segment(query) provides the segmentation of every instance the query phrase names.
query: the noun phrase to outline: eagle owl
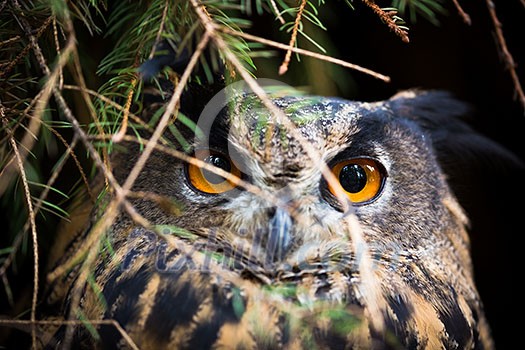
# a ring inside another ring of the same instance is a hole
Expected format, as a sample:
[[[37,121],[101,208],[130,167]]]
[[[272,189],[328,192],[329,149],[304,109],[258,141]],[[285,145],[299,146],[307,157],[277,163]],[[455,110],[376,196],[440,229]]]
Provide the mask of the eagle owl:
[[[482,138],[458,119],[467,108],[444,91],[402,91],[388,100],[371,103],[304,95],[270,95],[272,103],[286,119],[279,119],[255,96],[242,93],[227,103],[205,128],[200,125],[191,98],[182,99],[181,108],[186,116],[173,122],[177,132],[166,136],[172,153],[164,147],[153,152],[132,189],[141,195],[128,198],[137,212],[151,224],[147,227],[137,224],[124,209],[106,233],[91,271],[91,281],[81,292],[77,309],[71,313],[74,285],[81,271],[79,264],[50,283],[47,305],[59,305],[62,316],[74,314],[88,320],[114,319],[129,337],[110,323],[76,327],[71,335],[75,345],[131,348],[131,342],[141,349],[181,348],[194,349],[276,349],[327,348],[492,349],[491,335],[475,284],[469,248],[468,221],[446,180],[441,154],[468,150],[453,150],[449,140],[466,134]],[[89,240],[89,234],[104,211],[103,201],[92,212],[79,210],[87,223],[83,228],[66,228],[66,238],[57,246],[53,263],[59,267]],[[142,151],[140,142],[128,142],[112,159],[113,174],[122,184]],[[68,329],[62,325],[45,338],[46,344],[60,344]],[[170,199],[178,210],[169,209],[151,193]],[[152,103],[150,109],[159,108],[160,103]]]

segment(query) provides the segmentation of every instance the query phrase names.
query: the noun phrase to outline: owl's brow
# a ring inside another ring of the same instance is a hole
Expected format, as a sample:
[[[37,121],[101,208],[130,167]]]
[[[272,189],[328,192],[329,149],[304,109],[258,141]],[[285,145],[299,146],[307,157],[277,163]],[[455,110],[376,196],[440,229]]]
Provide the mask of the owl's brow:
[[[185,153],[157,143],[154,148],[159,151],[196,166],[209,171],[224,178],[247,191],[267,200],[271,203],[277,206],[282,202],[281,200],[270,192],[264,190],[259,187],[247,182],[236,176],[222,169],[205,162],[197,158],[190,156]],[[149,140],[141,137],[140,141],[137,137],[129,135],[125,135],[122,140],[140,144],[148,141]],[[103,135],[94,135],[89,138],[100,140],[106,140],[111,139],[111,136]]]

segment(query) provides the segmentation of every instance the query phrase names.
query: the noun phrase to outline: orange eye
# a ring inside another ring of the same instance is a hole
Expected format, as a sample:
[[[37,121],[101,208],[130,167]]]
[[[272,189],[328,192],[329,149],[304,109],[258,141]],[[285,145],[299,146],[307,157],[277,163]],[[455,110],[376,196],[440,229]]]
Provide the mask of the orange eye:
[[[354,158],[356,159],[345,160],[338,163],[332,167],[332,171],[338,180],[344,190],[350,201],[357,204],[367,202],[375,198],[381,191],[385,176],[382,166],[375,160],[367,158]],[[335,189],[328,185],[329,190],[332,194],[336,195]]]
[[[231,190],[236,187],[236,184],[213,172],[199,167],[193,164],[188,164],[187,169],[187,173],[190,183],[198,190],[210,194],[220,194]],[[234,165],[230,158],[220,153],[205,149],[196,151],[194,157],[209,164],[240,178],[241,174],[240,170]]]

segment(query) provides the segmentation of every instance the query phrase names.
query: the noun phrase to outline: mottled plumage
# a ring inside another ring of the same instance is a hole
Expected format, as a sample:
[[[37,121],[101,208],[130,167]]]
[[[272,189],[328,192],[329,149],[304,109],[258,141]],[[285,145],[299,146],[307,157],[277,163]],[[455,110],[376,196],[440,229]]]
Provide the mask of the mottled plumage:
[[[224,108],[204,138],[194,140],[188,155],[211,150],[203,159],[232,173],[238,169],[241,179],[260,191],[255,194],[210,173],[202,174],[183,161],[163,152],[154,152],[135,185],[135,191],[150,191],[170,198],[180,206],[180,213],[166,212],[166,208],[149,199],[131,199],[137,211],[168,234],[168,239],[138,225],[122,213],[107,235],[113,254],[100,254],[93,270],[94,279],[100,288],[104,303],[93,288],[86,288],[80,304],[84,319],[115,319],[141,349],[179,348],[272,349],[329,348],[492,349],[490,332],[474,282],[467,229],[469,222],[449,186],[441,162],[454,147],[453,138],[481,137],[457,119],[467,108],[444,92],[405,91],[386,101],[367,103],[311,96],[276,97],[272,100],[294,122],[301,137],[311,145],[332,170],[341,168],[338,178],[346,187],[358,190],[369,185],[362,176],[378,176],[370,195],[354,202],[346,214],[321,172],[321,167],[309,157],[302,142],[283,125],[274,121],[254,96],[245,96],[231,109]],[[379,329],[367,311],[360,267],[351,238],[350,212],[357,217],[373,263],[371,271],[378,283],[376,292],[384,330]],[[83,327],[76,330],[75,343],[91,347],[93,343],[110,348],[127,345],[114,326],[100,326],[98,343]],[[78,267],[51,284],[47,305],[61,305],[63,315],[68,311],[71,285],[78,273]],[[131,143],[114,157],[114,174],[123,183],[140,152],[139,145]],[[72,244],[58,244],[55,266],[68,259],[83,243],[91,230],[80,228]],[[207,193],[217,182],[233,188],[222,193]],[[62,339],[64,327],[44,339],[51,344]],[[191,130],[177,122],[178,129],[188,138],[193,138]],[[199,190],[201,176],[213,185]],[[66,227],[63,243],[76,233]],[[88,228],[96,221],[84,214]],[[494,152],[505,152],[492,143]],[[470,143],[462,142],[464,152]]]

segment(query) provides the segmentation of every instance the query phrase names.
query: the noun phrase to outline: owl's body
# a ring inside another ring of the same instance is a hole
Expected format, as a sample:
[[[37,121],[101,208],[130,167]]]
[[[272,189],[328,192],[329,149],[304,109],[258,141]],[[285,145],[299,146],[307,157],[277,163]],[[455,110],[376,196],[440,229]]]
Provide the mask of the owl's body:
[[[441,92],[406,92],[384,102],[366,103],[308,96],[275,98],[273,102],[297,125],[294,133],[277,121],[252,97],[245,97],[244,102],[231,110],[225,109],[215,120],[208,135],[194,140],[189,154],[243,179],[241,184],[196,167],[165,152],[154,151],[132,190],[152,192],[170,198],[181,207],[179,213],[168,213],[162,205],[148,198],[130,199],[137,211],[159,229],[160,234],[139,226],[123,212],[113,224],[94,266],[93,277],[99,289],[87,286],[80,301],[83,319],[115,319],[140,349],[180,348],[269,349],[331,348],[490,349],[493,343],[474,282],[465,215],[446,181],[438,156],[448,133],[473,133],[453,117],[464,112],[464,106]],[[63,314],[67,314],[74,284],[79,272],[79,265],[51,285],[48,304],[63,305]],[[100,340],[96,341],[86,330],[76,329],[75,340],[85,345],[95,343],[110,347],[128,345],[115,326],[99,326]],[[140,154],[139,144],[130,144],[114,158],[113,168],[116,177],[122,184]],[[57,266],[72,256],[88,238],[90,229],[84,227],[66,248],[58,249]],[[323,177],[321,163],[312,159],[306,148],[314,149],[342,185],[342,191]],[[363,251],[356,250],[356,229],[367,245]],[[53,335],[50,344],[64,336],[64,326]],[[337,198],[341,193],[349,195],[346,206]],[[179,124],[183,136],[192,137],[192,132]],[[363,259],[369,259],[372,265],[363,267]]]

